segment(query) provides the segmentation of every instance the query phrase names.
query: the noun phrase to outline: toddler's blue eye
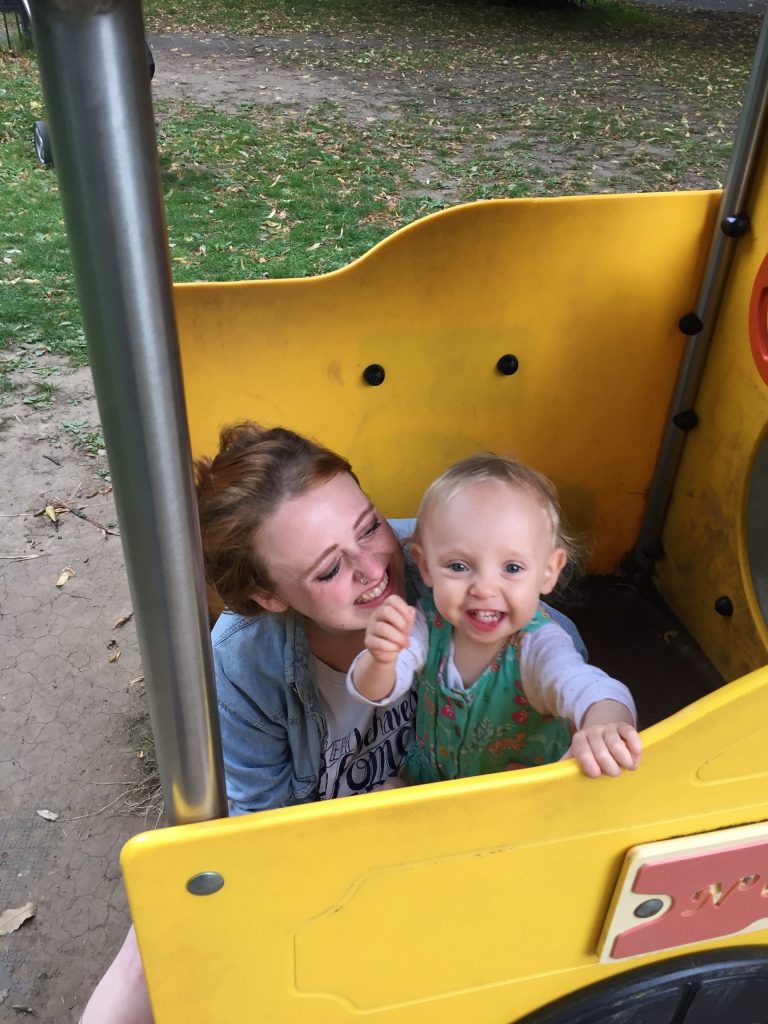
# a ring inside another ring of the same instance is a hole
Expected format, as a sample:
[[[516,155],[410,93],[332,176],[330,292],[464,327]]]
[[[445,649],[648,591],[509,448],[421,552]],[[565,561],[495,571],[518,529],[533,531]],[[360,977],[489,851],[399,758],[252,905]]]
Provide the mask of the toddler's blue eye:
[[[464,563],[458,562],[453,562],[448,564],[447,568],[452,572],[460,573],[467,571],[467,567]]]
[[[523,567],[518,563],[510,562],[505,567],[505,572],[512,574],[518,573],[522,571]]]

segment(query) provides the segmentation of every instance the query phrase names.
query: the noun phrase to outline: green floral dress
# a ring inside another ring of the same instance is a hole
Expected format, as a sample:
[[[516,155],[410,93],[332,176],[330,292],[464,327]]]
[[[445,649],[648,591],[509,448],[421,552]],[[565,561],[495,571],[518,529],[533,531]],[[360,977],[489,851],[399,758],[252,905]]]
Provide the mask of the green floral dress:
[[[507,769],[510,763],[527,767],[558,761],[570,745],[569,723],[564,719],[539,713],[529,704],[522,687],[520,673],[520,648],[524,636],[553,621],[541,607],[528,625],[513,637],[473,685],[459,692],[446,685],[446,671],[451,653],[453,628],[443,621],[431,598],[423,598],[420,604],[427,620],[429,643],[426,664],[415,680],[418,696],[414,742],[406,753],[404,773],[408,782],[418,784],[499,772]]]

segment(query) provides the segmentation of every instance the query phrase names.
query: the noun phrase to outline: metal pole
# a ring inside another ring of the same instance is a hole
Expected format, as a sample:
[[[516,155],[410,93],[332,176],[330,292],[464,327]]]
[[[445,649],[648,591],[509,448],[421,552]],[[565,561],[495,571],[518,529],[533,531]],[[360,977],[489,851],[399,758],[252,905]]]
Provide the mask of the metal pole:
[[[110,465],[147,687],[167,819],[172,825],[227,815],[200,544],[177,340],[140,0],[32,0],[33,37],[39,61],[55,160],[104,437]]]
[[[661,555],[660,537],[672,490],[681,459],[687,431],[694,428],[698,422],[694,407],[738,239],[750,231],[749,210],[757,165],[768,113],[768,13],[763,23],[725,185],[718,213],[718,219],[695,309],[681,320],[681,329],[689,336],[645,511],[636,548],[638,568],[642,571],[648,568],[650,561]]]

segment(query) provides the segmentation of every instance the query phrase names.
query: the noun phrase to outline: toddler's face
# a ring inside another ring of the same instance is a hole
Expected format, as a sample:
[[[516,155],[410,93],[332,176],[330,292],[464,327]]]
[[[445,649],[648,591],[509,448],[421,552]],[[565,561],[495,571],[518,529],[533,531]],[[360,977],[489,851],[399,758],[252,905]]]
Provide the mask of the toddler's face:
[[[439,503],[429,511],[426,522],[420,524],[420,545],[414,545],[414,552],[426,583],[432,587],[435,603],[443,618],[470,639],[479,643],[498,646],[530,622],[536,612],[540,596],[552,590],[566,561],[565,550],[555,547],[548,513],[529,492],[498,481],[466,484],[447,501]]]

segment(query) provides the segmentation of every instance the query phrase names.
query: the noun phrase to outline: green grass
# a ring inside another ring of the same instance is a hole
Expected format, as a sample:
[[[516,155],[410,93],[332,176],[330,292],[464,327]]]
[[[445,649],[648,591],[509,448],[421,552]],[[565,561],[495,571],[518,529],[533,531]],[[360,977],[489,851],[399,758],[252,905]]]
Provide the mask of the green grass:
[[[56,385],[47,381],[39,381],[32,384],[31,392],[23,398],[23,404],[29,405],[39,408],[44,408],[52,405],[55,399],[57,391]]]
[[[100,429],[89,426],[85,420],[76,419],[64,422],[61,427],[69,434],[74,447],[90,455],[101,456],[105,455],[104,441]]]
[[[326,80],[332,75],[362,95],[365,87],[392,100],[370,117],[344,100],[245,106],[228,113],[190,102],[157,103],[158,144],[174,275],[177,281],[303,276],[343,267],[398,227],[443,206],[483,198],[605,191],[643,191],[717,186],[723,179],[758,29],[757,19],[624,5],[607,0],[582,7],[496,6],[477,0],[218,0],[202,5],[188,0],[148,0],[146,11],[149,31],[253,32],[269,51],[269,66]],[[13,393],[18,369],[32,366],[35,351],[62,354],[76,365],[87,358],[54,172],[37,167],[32,147],[32,124],[44,115],[33,54],[0,52],[0,146],[0,403]],[[27,383],[24,401],[38,407],[55,400],[55,380]],[[69,431],[79,439],[90,434],[85,424]]]
[[[71,284],[71,269],[55,177],[49,172],[37,167],[32,146],[32,127],[35,120],[44,116],[35,60],[29,55],[15,55],[0,51],[0,99],[4,112],[0,135],[3,157],[0,163],[0,306],[0,350],[17,350],[20,342],[37,344],[82,360],[85,356],[79,313]]]
[[[528,26],[533,34],[556,27],[584,35],[598,28],[652,27],[664,21],[657,11],[606,0],[598,4],[526,3],[493,6],[479,0],[422,0],[416,4],[411,0],[262,0],[254,4],[240,0],[214,0],[202,5],[193,0],[146,0],[143,8],[150,31],[167,31],[181,28],[258,35],[274,32],[341,32],[360,31],[384,33],[406,30],[418,33],[453,33],[464,40],[468,32],[486,33],[507,26],[512,15],[517,25]]]
[[[226,115],[190,105],[169,113],[161,120],[158,137],[168,210],[170,242],[175,276],[179,280],[304,276],[336,269],[355,258],[395,228],[435,208],[432,202],[406,194],[411,181],[401,162],[391,156],[386,137],[375,131],[351,127],[334,104],[323,103],[304,116],[275,107],[242,109],[240,115]]]

